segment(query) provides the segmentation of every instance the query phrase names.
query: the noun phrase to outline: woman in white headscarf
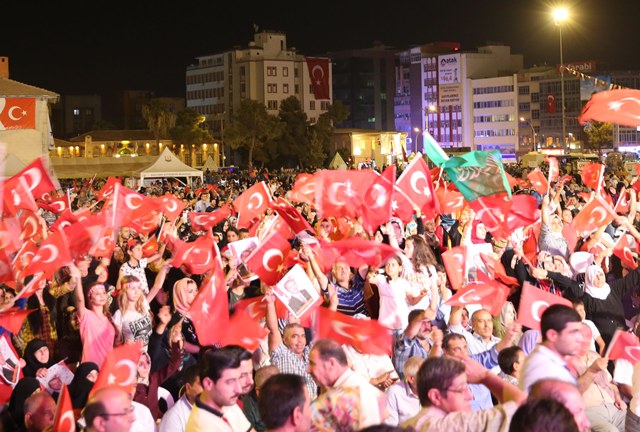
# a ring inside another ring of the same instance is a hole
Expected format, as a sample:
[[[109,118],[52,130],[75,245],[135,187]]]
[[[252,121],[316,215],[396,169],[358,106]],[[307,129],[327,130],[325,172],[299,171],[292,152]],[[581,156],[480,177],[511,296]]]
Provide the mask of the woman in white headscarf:
[[[608,345],[616,329],[627,330],[622,299],[634,291],[637,293],[640,286],[640,266],[623,277],[607,284],[605,273],[599,265],[589,265],[585,273],[585,283],[581,284],[557,272],[537,269],[537,276],[552,279],[562,291],[565,297],[576,298],[582,298],[585,308],[586,318],[592,321],[600,331],[604,341]]]

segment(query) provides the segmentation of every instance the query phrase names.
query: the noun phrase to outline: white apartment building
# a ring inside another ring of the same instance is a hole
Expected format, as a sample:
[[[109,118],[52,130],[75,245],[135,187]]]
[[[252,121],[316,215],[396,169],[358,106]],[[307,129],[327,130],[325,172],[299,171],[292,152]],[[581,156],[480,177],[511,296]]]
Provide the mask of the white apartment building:
[[[221,53],[197,57],[198,64],[188,66],[186,72],[186,106],[206,116],[207,124],[215,137],[224,137],[224,122],[228,120],[243,99],[250,99],[264,103],[269,113],[277,115],[281,101],[291,96],[298,98],[304,111],[311,122],[315,123],[321,114],[326,111],[332,99],[319,101],[315,99],[305,56],[298,54],[295,48],[288,48],[285,34],[272,31],[262,31],[254,35],[254,40],[250,42],[246,48],[235,48]],[[329,85],[331,86],[331,65],[329,61]]]

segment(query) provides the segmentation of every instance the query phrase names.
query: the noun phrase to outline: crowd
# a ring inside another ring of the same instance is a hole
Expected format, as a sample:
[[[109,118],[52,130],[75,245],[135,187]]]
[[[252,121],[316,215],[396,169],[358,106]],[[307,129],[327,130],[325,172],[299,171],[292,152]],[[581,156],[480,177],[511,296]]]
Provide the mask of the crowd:
[[[0,289],[1,316],[12,310],[32,310],[16,330],[2,324],[0,341],[2,429],[16,431],[72,430],[71,424],[89,431],[498,431],[640,431],[640,367],[626,359],[609,360],[608,354],[620,329],[634,337],[640,334],[640,271],[636,266],[640,224],[635,178],[619,178],[605,171],[598,191],[586,186],[579,175],[550,183],[548,193],[541,194],[529,183],[526,168],[510,172],[518,180],[511,193],[534,195],[540,214],[538,222],[497,237],[469,204],[450,214],[429,214],[415,204],[409,221],[394,215],[377,227],[366,227],[360,218],[320,214],[313,201],[301,201],[292,192],[301,173],[290,171],[207,175],[203,183],[188,187],[165,179],[137,189],[142,196],[158,198],[172,194],[184,207],[175,220],[158,212],[153,230],[144,233],[137,224],[122,224],[113,235],[113,250],[108,254],[76,256],[40,282],[27,297],[18,295],[37,275],[5,280]],[[248,226],[238,226],[244,209],[234,206],[247,190],[262,182],[273,199],[284,199],[310,228],[287,240],[315,292],[318,302],[290,288],[294,311],[314,303],[302,317],[283,306],[276,283],[268,283],[246,255],[235,255],[233,244],[251,238],[261,245],[271,232],[278,211],[269,206]],[[239,337],[227,344],[222,334],[203,334],[193,306],[213,278],[226,292],[228,310],[210,314],[211,332],[221,331],[216,321],[232,327],[240,306],[254,298],[262,312],[255,317],[265,331],[253,350]],[[320,307],[360,321],[362,329],[374,320],[389,338],[384,351],[368,349],[374,338],[352,327],[348,338],[320,337],[315,317]],[[353,237],[392,247],[395,253],[376,265],[357,264],[337,254],[327,263],[326,245]],[[104,180],[62,184],[70,193],[70,211],[97,213],[105,207]],[[193,243],[210,235],[214,238],[223,281],[213,269],[195,272],[188,257],[177,257],[177,245]],[[609,196],[616,216],[587,234],[577,231],[573,220],[597,194]],[[482,279],[482,272],[505,282],[506,296],[498,307],[478,296],[467,302],[459,295],[468,285]],[[121,347],[136,347],[132,386],[113,385],[119,372],[109,357]],[[540,312],[536,328],[518,317],[532,305],[523,300],[527,288],[555,297]],[[463,286],[453,286],[453,270],[446,257],[458,247],[464,247]],[[233,210],[203,230],[189,214],[218,214],[227,206]],[[62,215],[40,208],[45,239]],[[62,400],[68,392],[73,420],[63,427]],[[629,243],[629,256],[621,258],[616,251],[621,240]],[[433,178],[440,188],[446,179]],[[103,368],[109,376],[98,380]]]

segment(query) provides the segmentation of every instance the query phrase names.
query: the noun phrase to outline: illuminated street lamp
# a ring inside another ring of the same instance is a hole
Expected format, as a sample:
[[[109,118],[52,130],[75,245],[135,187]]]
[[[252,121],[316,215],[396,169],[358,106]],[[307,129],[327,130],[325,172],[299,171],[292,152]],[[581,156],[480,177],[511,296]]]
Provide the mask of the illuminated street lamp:
[[[414,153],[418,151],[418,136],[422,131],[420,128],[416,127],[414,127],[415,136],[414,141],[413,151]]]
[[[527,123],[531,128],[532,133],[533,151],[537,150],[536,145],[536,133],[531,121],[527,120],[523,117],[520,117],[520,121],[523,123]]]
[[[567,8],[558,8],[553,11],[554,24],[558,27],[559,33],[560,61],[561,87],[562,118],[562,145],[565,149],[566,124],[565,119],[565,100],[564,77],[564,70],[563,51],[562,28],[562,24],[567,20],[569,16]]]

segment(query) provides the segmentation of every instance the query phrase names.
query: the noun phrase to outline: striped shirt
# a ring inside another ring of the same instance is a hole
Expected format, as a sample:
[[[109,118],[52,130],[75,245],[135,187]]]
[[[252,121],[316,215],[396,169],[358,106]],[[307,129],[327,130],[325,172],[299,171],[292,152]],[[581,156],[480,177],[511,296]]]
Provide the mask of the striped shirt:
[[[364,280],[358,272],[352,278],[349,284],[349,288],[345,288],[340,286],[330,279],[329,281],[336,290],[338,298],[338,302],[337,311],[345,314],[351,316],[358,314],[363,314],[369,317],[369,314],[366,308],[363,289],[364,287]]]

